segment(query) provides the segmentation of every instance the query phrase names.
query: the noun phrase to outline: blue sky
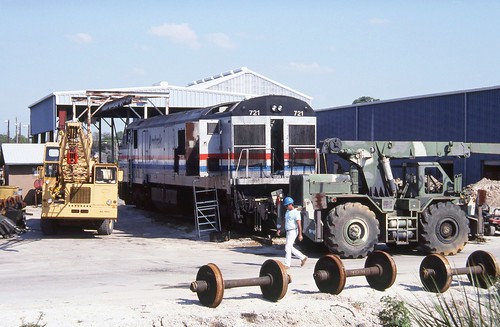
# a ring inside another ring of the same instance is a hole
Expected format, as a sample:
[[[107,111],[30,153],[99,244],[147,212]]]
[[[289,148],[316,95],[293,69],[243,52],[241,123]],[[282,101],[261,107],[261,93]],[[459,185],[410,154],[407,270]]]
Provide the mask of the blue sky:
[[[313,107],[318,109],[349,104],[355,99],[364,95],[382,99],[388,99],[500,85],[500,1],[460,1],[456,0],[428,1],[292,1],[229,1],[223,0],[201,1],[149,1],[94,1],[0,0],[0,119],[13,121],[17,118],[23,124],[29,124],[29,105],[54,91],[145,86],[164,80],[173,85],[185,86],[192,81],[244,66],[256,72],[313,97]],[[5,135],[7,126],[3,123],[0,133]]]

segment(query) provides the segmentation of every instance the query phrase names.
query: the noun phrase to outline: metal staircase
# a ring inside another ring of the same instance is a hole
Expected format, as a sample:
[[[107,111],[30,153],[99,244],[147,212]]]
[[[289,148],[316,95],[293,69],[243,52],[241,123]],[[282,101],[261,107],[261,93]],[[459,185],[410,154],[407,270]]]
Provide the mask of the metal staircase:
[[[216,232],[221,232],[220,223],[219,206],[218,204],[217,189],[197,189],[193,182],[195,223],[198,235],[201,239],[203,233]]]

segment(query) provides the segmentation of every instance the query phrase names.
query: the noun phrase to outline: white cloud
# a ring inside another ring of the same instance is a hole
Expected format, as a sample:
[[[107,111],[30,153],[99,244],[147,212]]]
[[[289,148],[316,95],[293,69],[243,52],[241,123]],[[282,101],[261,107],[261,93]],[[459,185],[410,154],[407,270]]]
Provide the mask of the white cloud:
[[[149,29],[149,33],[153,35],[165,38],[173,42],[187,46],[193,48],[199,48],[200,45],[197,34],[192,30],[188,24],[185,23],[181,24],[165,24],[158,26],[154,26]]]
[[[324,67],[320,65],[317,63],[312,63],[308,64],[291,62],[287,65],[287,69],[288,69],[295,72],[302,73],[332,73],[335,71],[334,70],[328,67]]]
[[[369,24],[374,25],[381,26],[389,24],[389,20],[381,18],[377,18],[375,17],[370,19],[369,20]]]
[[[68,35],[67,38],[73,42],[81,44],[91,43],[93,40],[92,36],[86,33],[75,33],[77,34]]]
[[[134,76],[144,76],[146,75],[146,71],[142,68],[134,67],[131,71],[131,75]]]
[[[223,33],[212,33],[207,35],[207,40],[211,43],[221,48],[231,49],[236,47],[232,40],[231,40],[229,36]]]

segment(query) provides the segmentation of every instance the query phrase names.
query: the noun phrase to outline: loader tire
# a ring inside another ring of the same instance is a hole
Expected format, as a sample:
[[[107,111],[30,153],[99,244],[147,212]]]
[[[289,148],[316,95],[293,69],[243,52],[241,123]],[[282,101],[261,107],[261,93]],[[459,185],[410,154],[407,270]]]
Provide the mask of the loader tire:
[[[97,233],[100,235],[108,235],[112,234],[114,227],[114,220],[112,219],[104,219],[100,224],[97,230]]]
[[[436,253],[444,255],[453,255],[461,251],[467,243],[469,231],[469,222],[464,212],[457,206],[450,202],[440,202],[429,206],[422,214],[422,218],[420,222],[420,229],[419,242],[424,252],[429,253]]]
[[[374,213],[366,206],[359,203],[346,203],[338,206],[331,210],[327,218],[327,224],[325,242],[330,252],[338,255],[342,258],[362,258],[373,252],[374,248],[378,241],[379,233],[379,223]]]

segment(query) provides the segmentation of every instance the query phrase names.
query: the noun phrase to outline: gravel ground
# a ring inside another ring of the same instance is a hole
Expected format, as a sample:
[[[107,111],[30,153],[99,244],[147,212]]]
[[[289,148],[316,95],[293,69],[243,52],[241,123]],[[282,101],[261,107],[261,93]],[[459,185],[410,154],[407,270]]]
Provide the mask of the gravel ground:
[[[423,256],[417,253],[392,253],[398,272],[395,284],[384,292],[370,289],[364,277],[349,277],[343,292],[338,295],[319,293],[312,276],[315,263],[325,253],[303,249],[309,258],[305,266],[300,268],[300,261],[296,259],[289,271],[292,281],[284,298],[275,303],[263,299],[259,287],[249,287],[226,289],[221,305],[213,309],[200,305],[197,296],[189,290],[190,283],[194,281],[199,267],[210,262],[217,264],[225,279],[258,277],[260,267],[266,259],[284,260],[284,239],[275,239],[273,246],[263,245],[248,238],[240,238],[221,243],[199,240],[190,222],[164,223],[166,217],[123,205],[119,209],[119,221],[112,236],[98,236],[93,231],[68,229],[53,237],[43,237],[39,229],[40,208],[28,207],[30,232],[10,239],[0,239],[0,285],[2,292],[0,312],[2,326],[19,326],[23,323],[34,323],[42,315],[41,323],[48,327],[57,326],[296,326],[379,326],[377,315],[382,308],[380,298],[386,295],[396,296],[409,302],[432,301],[436,296],[423,291],[418,275],[418,268]],[[448,258],[453,267],[464,267],[468,255],[478,249],[491,251],[497,258],[500,254],[500,237],[497,235],[482,243],[469,243],[461,254]],[[473,297],[478,293],[464,275],[455,278],[451,288],[444,296],[459,296],[464,290]],[[343,260],[347,270],[364,267],[364,259]]]

